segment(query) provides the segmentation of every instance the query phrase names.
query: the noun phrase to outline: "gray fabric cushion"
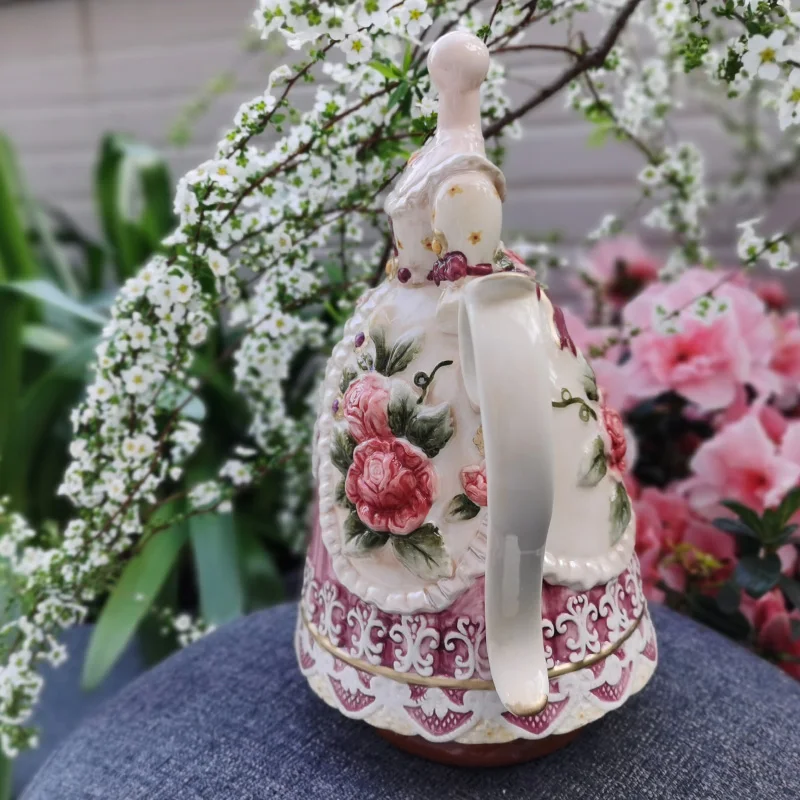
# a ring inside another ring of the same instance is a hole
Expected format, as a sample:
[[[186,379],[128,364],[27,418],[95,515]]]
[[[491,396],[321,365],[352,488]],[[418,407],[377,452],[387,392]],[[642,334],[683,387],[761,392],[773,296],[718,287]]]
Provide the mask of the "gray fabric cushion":
[[[675,798],[694,800],[773,800],[800,797],[800,686],[775,668],[718,635],[663,608],[652,609],[660,644],[660,666],[649,686],[623,708],[586,729],[567,749],[525,766],[481,771],[440,766],[401,753],[382,740],[367,724],[346,719],[314,697],[296,668],[292,642],[296,607],[282,606],[233,623],[175,656],[125,689],[72,735],[34,780],[24,800],[243,800],[271,798],[286,800],[398,800],[402,798],[440,800],[545,798],[549,800],[639,800]]]

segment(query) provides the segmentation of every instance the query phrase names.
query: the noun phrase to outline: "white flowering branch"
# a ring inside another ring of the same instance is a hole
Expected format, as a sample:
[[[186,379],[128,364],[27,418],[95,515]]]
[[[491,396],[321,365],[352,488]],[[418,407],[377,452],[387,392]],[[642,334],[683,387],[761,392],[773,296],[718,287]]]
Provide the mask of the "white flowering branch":
[[[705,258],[700,215],[707,205],[700,156],[690,143],[666,144],[667,117],[674,108],[678,72],[690,67],[729,87],[754,79],[776,82],[779,123],[795,125],[791,104],[800,81],[794,53],[774,47],[792,47],[797,37],[797,21],[776,3],[738,3],[731,20],[719,15],[715,24],[744,26],[745,32],[719,49],[707,35],[707,23],[685,3],[661,0],[608,0],[593,7],[608,21],[597,45],[528,41],[540,23],[563,23],[568,30],[588,12],[583,0],[494,2],[487,19],[476,0],[361,0],[320,5],[302,0],[261,0],[255,19],[261,36],[278,33],[303,59],[272,71],[265,93],[242,105],[212,158],[180,179],[174,203],[179,224],[158,254],[121,288],[102,336],[86,397],[71,415],[75,435],[61,492],[73,503],[77,515],[55,542],[36,532],[5,506],[0,506],[0,550],[16,600],[0,636],[0,744],[9,755],[36,743],[27,723],[41,688],[39,664],[64,660],[58,633],[87,616],[88,608],[112,588],[126,559],[170,525],[209,512],[228,513],[238,494],[266,476],[283,482],[281,523],[297,537],[308,496],[316,366],[326,356],[363,289],[380,279],[392,243],[379,209],[382,195],[410,154],[435,130],[436,114],[425,64],[431,33],[463,26],[483,36],[494,56],[481,99],[487,133],[500,147],[525,115],[567,87],[568,102],[592,122],[616,131],[644,154],[647,165],[640,178],[644,192],[663,192],[661,203],[644,222],[669,229],[678,239],[683,263]],[[184,476],[204,437],[194,409],[201,397],[196,354],[213,336],[224,344],[218,363],[231,363],[235,386],[250,414],[247,442],[236,443],[212,478],[193,485]],[[569,67],[513,109],[504,89],[506,73],[498,55],[555,48],[572,59]],[[658,54],[639,66],[630,28],[650,29]],[[176,609],[171,627],[187,642],[206,630]],[[766,250],[788,267],[787,236],[762,240]],[[320,80],[309,109],[300,112],[299,88]],[[185,497],[186,509],[167,521],[152,514]],[[752,226],[743,230],[743,253],[760,241]],[[298,371],[309,384],[296,389]]]

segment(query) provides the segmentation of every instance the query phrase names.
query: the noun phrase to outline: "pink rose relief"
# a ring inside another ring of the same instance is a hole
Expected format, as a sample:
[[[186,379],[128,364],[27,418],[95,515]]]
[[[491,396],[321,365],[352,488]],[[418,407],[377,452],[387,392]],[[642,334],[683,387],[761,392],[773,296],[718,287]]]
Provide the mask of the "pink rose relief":
[[[351,434],[358,443],[373,438],[387,438],[392,436],[388,421],[389,390],[385,378],[374,373],[370,373],[352,382],[346,391],[343,400],[343,413]]]
[[[438,486],[435,472],[429,459],[418,449],[404,440],[391,438],[387,439],[372,438],[359,444],[354,450],[353,461],[346,476],[345,491],[348,498],[355,505],[357,514],[363,523],[373,530],[401,535],[410,533],[423,524],[437,493]]]
[[[626,463],[625,459],[627,448],[626,438],[622,420],[618,412],[610,406],[604,406],[602,410],[607,442],[607,459],[609,467],[624,473],[626,469]]]
[[[465,493],[470,500],[478,506],[484,507],[488,506],[487,493],[486,467],[484,462],[477,466],[470,466],[463,469],[460,474],[460,479]]]

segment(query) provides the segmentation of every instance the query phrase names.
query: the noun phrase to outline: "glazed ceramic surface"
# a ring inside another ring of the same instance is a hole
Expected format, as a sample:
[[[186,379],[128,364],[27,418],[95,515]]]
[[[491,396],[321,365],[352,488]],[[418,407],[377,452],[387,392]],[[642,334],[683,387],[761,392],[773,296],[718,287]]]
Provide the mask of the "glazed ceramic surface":
[[[489,62],[484,45],[469,33],[444,36],[433,49],[428,66],[440,93],[439,132],[411,162],[387,201],[396,247],[385,282],[362,298],[327,366],[314,451],[319,510],[309,550],[297,637],[299,662],[314,691],[344,713],[401,734],[418,734],[431,741],[490,743],[568,733],[616,707],[645,684],[656,666],[656,647],[633,550],[636,523],[624,485],[625,441],[619,414],[605,405],[590,365],[572,342],[562,315],[520,260],[500,243],[504,176],[485,158],[478,111],[478,89]]]

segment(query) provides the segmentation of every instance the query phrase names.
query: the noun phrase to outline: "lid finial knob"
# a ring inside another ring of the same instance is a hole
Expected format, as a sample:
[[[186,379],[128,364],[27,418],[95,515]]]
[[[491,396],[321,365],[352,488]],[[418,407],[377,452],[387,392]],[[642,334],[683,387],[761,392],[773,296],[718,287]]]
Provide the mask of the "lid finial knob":
[[[466,31],[452,31],[439,38],[431,48],[428,57],[428,67],[432,82],[439,92],[439,104],[438,127],[439,131],[450,131],[460,129],[466,132],[480,131],[480,110],[479,89],[488,72],[490,60],[488,48],[477,36]]]

